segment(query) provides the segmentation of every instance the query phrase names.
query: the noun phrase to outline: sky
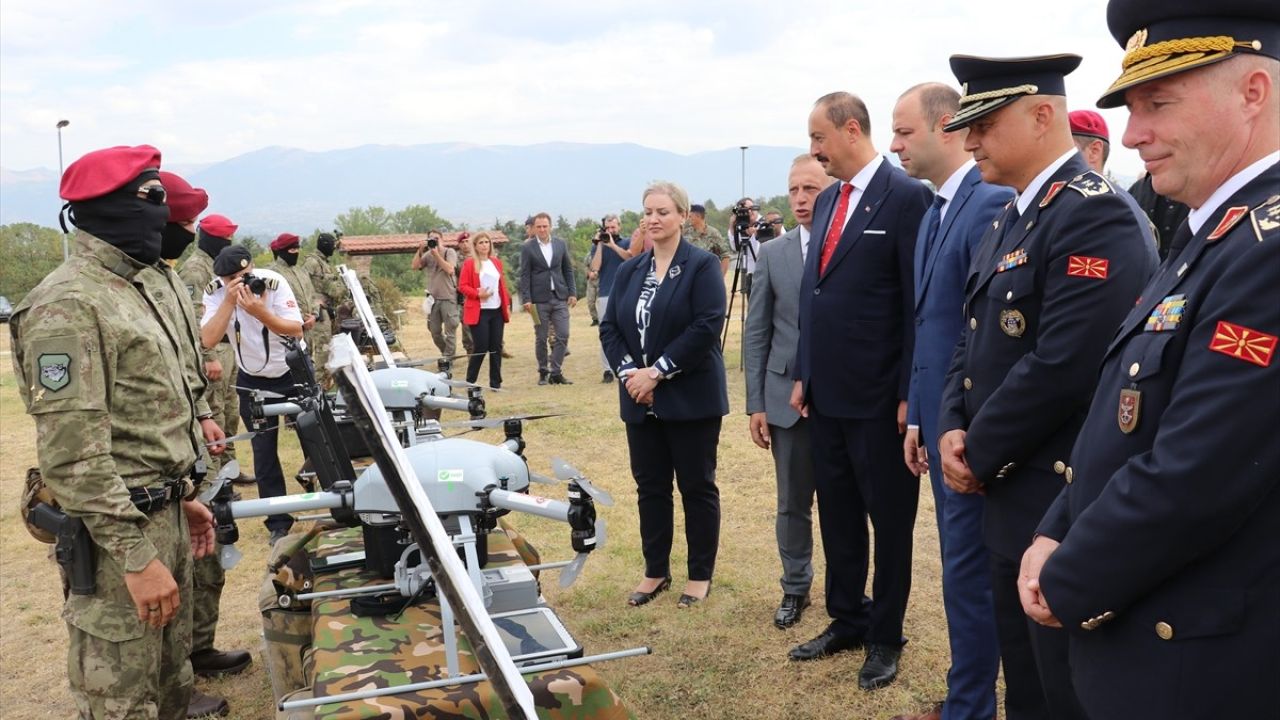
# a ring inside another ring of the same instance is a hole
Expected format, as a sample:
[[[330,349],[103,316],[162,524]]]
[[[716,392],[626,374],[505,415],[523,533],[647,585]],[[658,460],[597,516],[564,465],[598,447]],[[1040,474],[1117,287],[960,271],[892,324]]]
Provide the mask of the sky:
[[[709,0],[686,2],[424,0],[215,0],[193,3],[80,0],[6,0],[0,7],[0,165],[9,170],[58,167],[57,121],[70,121],[61,134],[66,163],[95,148],[121,144],[155,144],[169,167],[211,163],[271,145],[318,151],[367,145],[406,145],[447,142],[516,146],[546,142],[634,143],[684,153],[752,145],[807,147],[806,118],[815,98],[837,89],[857,93],[868,104],[875,147],[888,153],[892,105],[907,86],[934,79],[955,84],[947,58],[956,53],[1006,57],[1068,52],[1084,56],[1082,66],[1066,79],[1070,107],[1093,108],[1095,100],[1118,74],[1122,52],[1105,28],[1105,0],[1052,3],[997,0],[896,2]],[[1113,136],[1111,171],[1136,177],[1141,165],[1136,153],[1120,146],[1126,112],[1102,111]]]

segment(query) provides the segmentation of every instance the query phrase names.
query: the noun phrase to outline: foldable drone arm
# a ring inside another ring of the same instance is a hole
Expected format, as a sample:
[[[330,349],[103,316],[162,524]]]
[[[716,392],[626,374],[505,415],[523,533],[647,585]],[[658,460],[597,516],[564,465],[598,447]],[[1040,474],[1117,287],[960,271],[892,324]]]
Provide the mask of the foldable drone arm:
[[[570,504],[565,502],[532,495],[504,490],[495,487],[488,490],[490,503],[496,508],[523,512],[563,522],[569,523]]]

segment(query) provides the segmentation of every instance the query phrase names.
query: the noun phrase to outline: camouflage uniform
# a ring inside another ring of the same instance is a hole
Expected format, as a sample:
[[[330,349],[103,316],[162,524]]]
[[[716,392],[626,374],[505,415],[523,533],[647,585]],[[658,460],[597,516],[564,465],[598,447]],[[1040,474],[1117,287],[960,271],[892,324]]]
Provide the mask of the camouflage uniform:
[[[291,266],[277,258],[267,268],[279,273],[283,276],[293,292],[300,312],[304,319],[309,315],[318,316],[314,288],[309,276],[299,265]],[[303,338],[309,352],[313,345],[319,326],[319,321],[317,316],[316,324],[309,330],[305,330]]]
[[[313,301],[318,312],[322,303],[325,310],[322,318],[317,311],[317,322],[311,333],[305,338],[317,371],[317,377],[327,384],[328,373],[324,366],[327,360],[329,343],[335,329],[336,310],[342,299],[346,298],[346,289],[336,271],[321,252],[317,251],[309,254],[301,259],[298,266],[311,282],[314,296]]]
[[[234,386],[237,369],[234,348],[227,342],[223,342],[208,350],[202,350],[202,364],[217,360],[222,366],[222,377],[218,380],[209,382],[204,396],[214,420],[228,436],[237,434],[239,426],[239,401]],[[199,338],[198,323],[203,314],[202,297],[203,289],[214,278],[213,259],[197,246],[178,270],[178,275],[192,302]],[[211,478],[225,462],[237,459],[234,445],[228,445],[224,453],[213,458],[209,468]]]
[[[708,251],[715,255],[723,261],[729,259],[731,255],[728,242],[724,238],[719,231],[710,225],[706,225],[703,232],[699,233],[690,226],[684,231],[684,239],[697,247]]]
[[[157,558],[170,570],[183,598],[191,597],[191,554],[185,516],[178,502],[147,516],[130,501],[129,489],[160,486],[165,480],[183,477],[195,460],[192,433],[195,411],[192,394],[180,362],[182,347],[158,306],[170,283],[97,238],[81,232],[76,235],[76,254],[56,269],[18,305],[11,322],[14,371],[23,402],[37,424],[39,464],[45,482],[66,513],[82,518],[92,536],[97,560],[95,596],[69,595],[61,613],[69,630],[68,680],[82,718],[184,718],[192,687],[190,604],[183,601],[171,624],[157,631],[140,621],[124,580],[125,572],[139,572]]]

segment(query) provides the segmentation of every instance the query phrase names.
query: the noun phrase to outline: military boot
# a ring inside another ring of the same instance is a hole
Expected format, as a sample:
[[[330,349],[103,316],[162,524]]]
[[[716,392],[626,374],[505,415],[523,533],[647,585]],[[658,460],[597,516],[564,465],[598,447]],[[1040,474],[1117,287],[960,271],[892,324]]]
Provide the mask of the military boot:
[[[218,716],[225,716],[229,714],[229,705],[225,699],[220,697],[206,694],[197,689],[193,688],[191,697],[188,705],[186,717],[190,720]]]
[[[193,652],[190,657],[193,671],[196,675],[204,677],[215,677],[238,674],[248,667],[251,663],[252,659],[249,652],[243,650],[223,651],[211,648]]]

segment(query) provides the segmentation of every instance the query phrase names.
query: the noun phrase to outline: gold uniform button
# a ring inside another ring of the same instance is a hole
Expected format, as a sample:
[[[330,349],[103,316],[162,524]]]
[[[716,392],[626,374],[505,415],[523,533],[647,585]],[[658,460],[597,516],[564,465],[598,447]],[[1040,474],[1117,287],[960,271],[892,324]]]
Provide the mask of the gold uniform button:
[[[1053,466],[1054,473],[1061,475],[1066,471],[1066,464],[1062,461],[1056,461]]]
[[[1069,467],[1065,467],[1064,475],[1066,481],[1069,485],[1072,481],[1073,483],[1074,475],[1073,468]]]
[[[969,322],[969,326],[971,330],[976,330],[977,322],[976,318],[971,317]]]
[[[1159,638],[1167,641],[1173,639],[1174,635],[1174,630],[1170,624],[1162,621],[1157,623],[1155,627],[1156,633]]]
[[[971,390],[973,386],[972,380],[966,377],[963,381],[963,387],[967,390]]]
[[[1140,370],[1140,363],[1134,362],[1129,368],[1129,377],[1136,377]]]

